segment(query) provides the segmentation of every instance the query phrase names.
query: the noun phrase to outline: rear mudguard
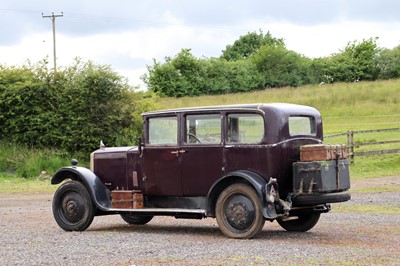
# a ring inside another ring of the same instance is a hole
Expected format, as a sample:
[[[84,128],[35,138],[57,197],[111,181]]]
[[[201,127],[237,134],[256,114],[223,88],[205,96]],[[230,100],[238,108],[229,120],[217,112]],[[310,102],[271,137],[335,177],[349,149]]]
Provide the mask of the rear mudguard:
[[[288,202],[284,201],[279,198],[279,193],[278,184],[275,179],[271,179],[269,183],[268,183],[259,175],[253,172],[246,170],[240,170],[238,171],[231,172],[225,175],[215,182],[211,188],[208,194],[207,201],[207,208],[206,210],[207,216],[215,217],[215,208],[216,202],[220,193],[228,186],[234,183],[239,182],[245,182],[249,183],[255,190],[258,196],[260,203],[262,207],[262,211],[264,218],[271,220],[275,219],[278,217],[285,215],[289,212],[291,204]],[[281,205],[285,212],[284,214],[277,214],[276,210],[275,208],[276,204]]]
[[[91,197],[93,202],[99,210],[104,211],[108,211],[111,207],[111,193],[108,188],[104,186],[104,185],[94,173],[88,169],[83,167],[73,166],[68,167],[64,167],[58,170],[54,175],[51,180],[52,185],[58,184],[67,179],[70,179],[82,182],[88,191]]]

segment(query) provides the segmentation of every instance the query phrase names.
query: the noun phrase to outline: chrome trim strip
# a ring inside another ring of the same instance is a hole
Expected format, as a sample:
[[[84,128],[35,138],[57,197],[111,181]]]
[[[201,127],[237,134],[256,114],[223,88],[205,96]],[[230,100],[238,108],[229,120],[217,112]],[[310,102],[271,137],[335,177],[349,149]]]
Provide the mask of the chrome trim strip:
[[[97,153],[94,155],[94,159],[126,159],[127,157],[127,153],[124,153],[119,152],[115,153]]]

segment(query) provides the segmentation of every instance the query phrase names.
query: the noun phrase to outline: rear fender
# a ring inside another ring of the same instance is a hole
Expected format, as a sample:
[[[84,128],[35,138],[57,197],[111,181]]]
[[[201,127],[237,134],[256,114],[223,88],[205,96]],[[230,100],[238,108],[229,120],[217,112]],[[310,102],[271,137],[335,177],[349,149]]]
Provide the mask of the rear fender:
[[[99,210],[106,211],[111,207],[111,194],[110,192],[93,172],[86,168],[82,167],[74,166],[64,167],[58,170],[54,175],[51,180],[51,184],[55,185],[60,183],[67,179],[75,180],[83,183],[89,193],[91,197],[93,202]]]
[[[232,184],[237,183],[249,183],[255,190],[261,203],[264,207],[263,201],[264,202],[265,189],[266,181],[262,177],[255,173],[247,170],[240,170],[238,171],[230,172],[222,177],[214,183],[209,192],[207,198],[207,203],[206,210],[207,216],[215,217],[215,206],[218,198],[221,192],[227,187]]]

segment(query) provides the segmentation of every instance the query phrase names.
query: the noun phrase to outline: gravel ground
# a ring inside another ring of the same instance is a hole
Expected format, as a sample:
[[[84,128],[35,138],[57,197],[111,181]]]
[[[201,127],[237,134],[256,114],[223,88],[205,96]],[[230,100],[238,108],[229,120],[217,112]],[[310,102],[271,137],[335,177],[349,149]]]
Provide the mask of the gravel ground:
[[[280,228],[276,222],[271,223],[267,222],[261,233],[251,240],[236,240],[226,238],[219,230],[215,219],[191,220],[180,220],[169,217],[156,217],[146,226],[136,226],[128,225],[118,216],[95,217],[93,224],[84,232],[64,232],[54,221],[51,211],[52,194],[4,194],[0,195],[0,264],[5,265],[221,265],[339,265],[400,265],[400,214],[387,214],[359,212],[355,213],[335,211],[335,205],[330,213],[322,214],[320,221],[312,230],[306,233],[289,233]],[[400,189],[395,192],[373,193],[353,193],[351,201],[336,205],[378,205],[385,209],[400,208]],[[400,187],[400,177],[389,178],[352,182],[353,189],[390,185]]]

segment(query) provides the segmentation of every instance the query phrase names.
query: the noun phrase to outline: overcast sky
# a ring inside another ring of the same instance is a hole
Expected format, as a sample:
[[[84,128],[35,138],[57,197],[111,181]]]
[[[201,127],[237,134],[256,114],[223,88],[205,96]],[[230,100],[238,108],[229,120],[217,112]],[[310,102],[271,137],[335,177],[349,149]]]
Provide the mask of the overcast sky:
[[[400,1],[392,0],[264,0],[230,1],[152,0],[143,1],[127,0],[34,0],[20,0],[16,1],[0,0],[0,64],[11,65],[21,65],[27,61],[36,62],[48,56],[52,67],[53,57],[52,26],[50,18],[42,18],[42,14],[49,15],[63,12],[64,16],[56,19],[57,66],[68,66],[76,56],[96,63],[111,65],[113,69],[129,79],[130,84],[143,86],[140,76],[146,73],[146,65],[152,65],[152,59],[162,60],[167,56],[175,56],[182,48],[191,48],[194,55],[198,57],[219,57],[223,49],[241,36],[249,32],[261,30],[265,33],[269,31],[274,37],[283,38],[288,48],[309,57],[321,57],[330,55],[344,48],[349,41],[379,37],[377,45],[390,49],[400,44]]]

